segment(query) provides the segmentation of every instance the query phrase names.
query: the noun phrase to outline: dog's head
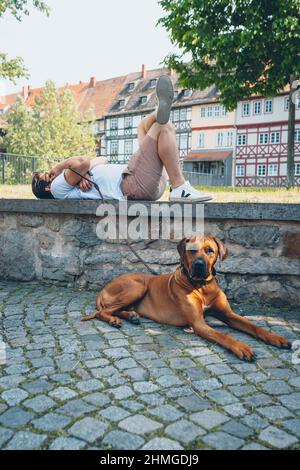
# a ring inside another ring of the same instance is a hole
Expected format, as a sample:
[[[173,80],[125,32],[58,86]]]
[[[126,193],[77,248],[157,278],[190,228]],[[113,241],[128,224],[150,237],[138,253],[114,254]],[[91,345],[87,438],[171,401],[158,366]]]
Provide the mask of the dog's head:
[[[194,236],[181,240],[177,247],[181,260],[181,264],[190,278],[197,282],[198,281],[207,280],[211,278],[213,274],[213,268],[219,256],[220,263],[226,258],[228,253],[227,249],[223,244],[219,238],[208,235],[202,237]]]

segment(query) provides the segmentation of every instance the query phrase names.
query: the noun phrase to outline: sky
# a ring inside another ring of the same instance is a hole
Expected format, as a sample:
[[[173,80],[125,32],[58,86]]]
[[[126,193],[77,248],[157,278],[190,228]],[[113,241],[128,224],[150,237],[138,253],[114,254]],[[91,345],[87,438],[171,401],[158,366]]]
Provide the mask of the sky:
[[[49,17],[33,9],[28,17],[24,17],[21,23],[6,13],[0,20],[0,51],[8,53],[9,58],[16,56],[22,57],[30,75],[29,80],[20,79],[15,86],[10,82],[1,82],[0,87],[0,95],[12,93],[21,89],[23,85],[28,84],[32,87],[44,86],[45,81],[52,79],[58,86],[81,81],[88,81],[91,76],[96,76],[100,80],[140,70],[144,62],[148,69],[159,67],[161,62],[167,54],[176,50],[172,45],[167,32],[160,26],[156,26],[158,19],[163,16],[163,12],[157,0],[45,0],[52,10]]]

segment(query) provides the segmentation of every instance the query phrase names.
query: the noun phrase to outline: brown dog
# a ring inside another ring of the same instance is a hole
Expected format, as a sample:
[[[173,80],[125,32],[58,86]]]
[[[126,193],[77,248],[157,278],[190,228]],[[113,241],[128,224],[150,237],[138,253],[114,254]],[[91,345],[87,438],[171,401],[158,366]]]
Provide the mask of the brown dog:
[[[254,352],[248,345],[236,340],[232,337],[215,330],[205,322],[205,315],[213,316],[227,324],[231,327],[249,334],[271,345],[282,348],[290,348],[291,346],[287,339],[256,326],[247,319],[235,313],[231,308],[225,294],[221,290],[215,278],[215,271],[214,266],[219,256],[221,262],[227,257],[227,250],[219,239],[210,236],[198,237],[194,236],[189,239],[183,239],[177,246],[181,259],[181,265],[174,273],[155,276],[139,273],[122,275],[111,282],[99,293],[96,303],[98,311],[90,316],[83,318],[83,322],[97,317],[113,326],[118,327],[122,326],[122,320],[113,315],[138,323],[141,315],[157,322],[177,326],[191,325],[196,334],[228,349],[241,359],[252,361],[254,357]]]

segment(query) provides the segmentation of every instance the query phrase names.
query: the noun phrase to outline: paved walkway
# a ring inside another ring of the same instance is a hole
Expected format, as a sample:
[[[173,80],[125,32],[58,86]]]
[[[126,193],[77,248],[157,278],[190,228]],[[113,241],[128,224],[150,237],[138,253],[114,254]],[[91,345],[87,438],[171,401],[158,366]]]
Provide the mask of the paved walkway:
[[[164,326],[143,320],[138,327],[125,322],[122,330],[116,330],[99,321],[80,323],[81,316],[94,310],[95,293],[31,284],[21,284],[0,282],[0,296],[1,334],[6,344],[7,359],[5,364],[0,366],[0,447],[6,449],[201,449],[205,448],[228,449],[300,448],[300,365],[292,364],[292,353],[275,349],[237,332],[232,333],[254,347],[258,357],[257,363],[243,363],[222,349],[180,329]],[[258,323],[287,336],[293,341],[300,338],[300,312],[277,311],[243,306],[242,314],[253,314],[252,318]],[[227,331],[226,327],[212,321],[222,332]]]

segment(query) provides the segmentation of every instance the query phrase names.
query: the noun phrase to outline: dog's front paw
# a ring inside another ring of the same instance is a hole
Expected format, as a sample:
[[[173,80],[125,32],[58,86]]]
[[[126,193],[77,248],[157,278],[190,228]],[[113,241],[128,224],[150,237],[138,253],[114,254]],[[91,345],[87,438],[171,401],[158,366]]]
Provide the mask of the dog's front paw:
[[[271,333],[270,333],[266,339],[266,343],[267,342],[272,345],[279,348],[290,349],[291,349],[291,343],[284,337],[283,336]]]
[[[236,342],[236,343],[232,348],[232,352],[240,359],[246,361],[251,362],[255,360],[255,354],[251,347],[246,344],[240,342]]]
[[[140,316],[139,314],[135,312],[131,312],[130,316],[129,317],[129,321],[134,324],[136,325],[140,324]]]

